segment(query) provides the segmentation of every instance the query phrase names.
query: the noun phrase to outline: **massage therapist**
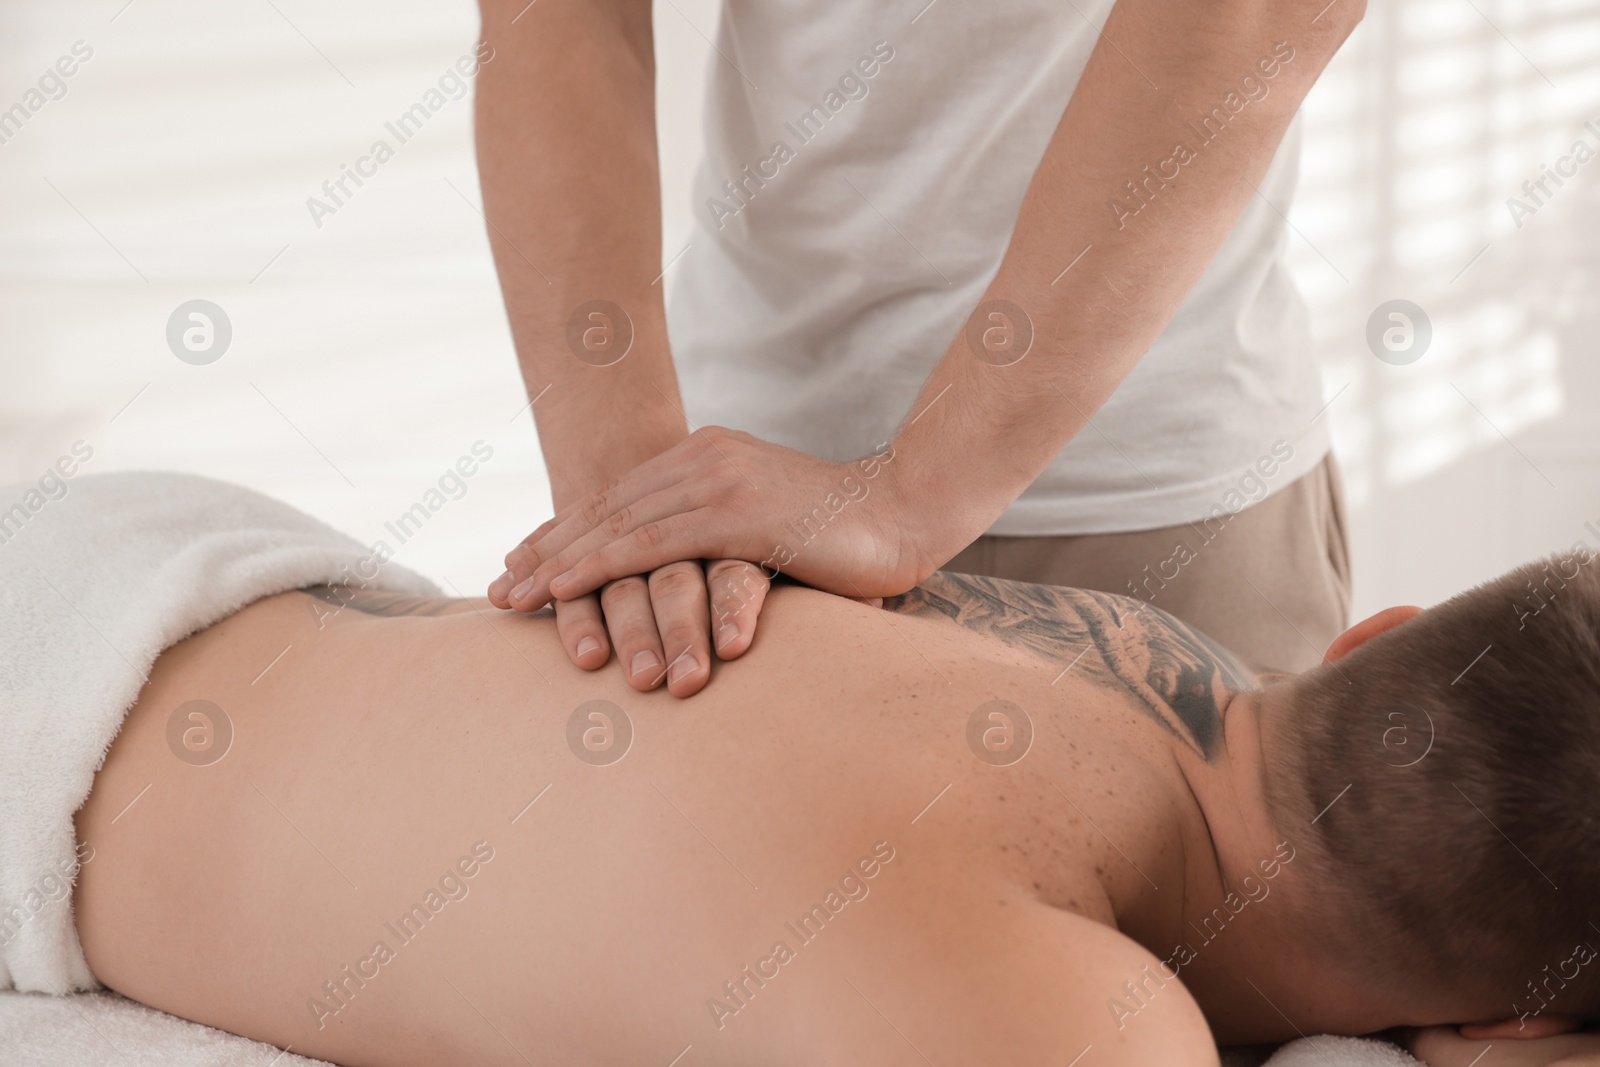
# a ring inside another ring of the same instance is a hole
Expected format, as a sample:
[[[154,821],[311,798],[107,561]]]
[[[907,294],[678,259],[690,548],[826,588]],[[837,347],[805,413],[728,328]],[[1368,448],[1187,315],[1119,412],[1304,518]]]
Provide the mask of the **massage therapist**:
[[[713,656],[730,660],[751,646],[769,579],[775,572],[865,601],[903,592],[939,568],[1125,594],[1178,615],[1263,669],[1302,670],[1344,628],[1350,590],[1339,493],[1304,309],[1281,259],[1298,158],[1297,108],[1362,13],[1365,0],[1008,0],[855,6],[832,0],[726,0],[709,71],[705,155],[695,180],[696,226],[664,302],[651,0],[481,0],[484,36],[498,57],[478,78],[477,150],[490,239],[551,482],[556,516],[512,550],[488,594],[495,605],[530,611],[554,599],[563,645],[578,666],[597,670],[615,655],[633,687],[691,695],[709,680]]]

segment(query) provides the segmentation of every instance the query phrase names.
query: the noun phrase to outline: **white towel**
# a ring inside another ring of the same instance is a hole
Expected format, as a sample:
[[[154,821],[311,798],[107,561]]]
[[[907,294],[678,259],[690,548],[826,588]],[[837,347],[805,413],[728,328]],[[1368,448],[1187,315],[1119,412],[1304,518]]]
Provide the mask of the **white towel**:
[[[284,503],[241,487],[186,474],[135,472],[48,480],[54,498],[32,485],[0,488],[0,988],[57,993],[98,988],[79,947],[67,885],[77,868],[73,815],[89,795],[94,774],[161,651],[264,596],[308,585],[343,582],[421,594],[438,594],[436,586]]]
[[[8,1067],[254,1067],[331,1067],[323,1061],[309,1059],[266,1043],[257,1042],[172,1016],[109,992],[77,994],[61,997],[0,991],[0,1063]]]
[[[1324,1035],[1299,1039],[1279,1049],[1264,1067],[1418,1067],[1419,1062],[1398,1046],[1385,1040]]]

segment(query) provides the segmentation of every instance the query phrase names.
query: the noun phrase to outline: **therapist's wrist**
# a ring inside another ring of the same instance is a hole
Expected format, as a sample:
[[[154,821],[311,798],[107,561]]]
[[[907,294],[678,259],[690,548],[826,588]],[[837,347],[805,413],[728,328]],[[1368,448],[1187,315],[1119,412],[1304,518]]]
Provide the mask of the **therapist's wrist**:
[[[670,410],[664,415],[659,412],[628,420],[627,425],[592,425],[578,435],[574,446],[558,457],[546,450],[553,506],[557,511],[621,478],[636,467],[680,443],[689,434],[680,414]]]
[[[949,465],[934,454],[905,445],[903,436],[881,447],[882,460],[878,491],[883,495],[879,511],[880,521],[892,524],[901,548],[901,559],[915,576],[914,585],[928,578],[988,526],[984,519],[974,534],[966,530],[972,519],[963,517],[970,510],[951,483]]]
[[[924,580],[988,530],[1028,484],[1023,472],[1009,470],[997,463],[985,461],[985,441],[964,441],[945,430],[939,433],[903,432],[891,444],[895,457],[893,477],[885,480],[885,489],[914,553],[920,580]]]
[[[682,441],[689,434],[663,317],[657,308],[641,300],[639,310],[628,319],[634,335],[619,352],[589,352],[590,346],[562,333],[523,336],[533,324],[525,321],[517,339],[520,365],[550,483],[553,502],[558,511]]]

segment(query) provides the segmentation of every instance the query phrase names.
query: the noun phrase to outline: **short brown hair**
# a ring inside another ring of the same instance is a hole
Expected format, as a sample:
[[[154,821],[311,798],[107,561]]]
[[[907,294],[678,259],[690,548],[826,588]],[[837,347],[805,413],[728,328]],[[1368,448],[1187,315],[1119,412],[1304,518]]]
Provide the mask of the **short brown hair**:
[[[1316,871],[1333,891],[1331,904],[1360,935],[1350,946],[1391,975],[1397,971],[1495,1002],[1504,995],[1513,1010],[1592,1016],[1600,1012],[1600,796],[1600,559],[1580,542],[1572,552],[1528,563],[1372,638],[1336,663],[1321,665],[1290,683],[1295,693],[1269,777],[1269,795],[1284,805],[1279,820],[1315,819],[1305,831]]]

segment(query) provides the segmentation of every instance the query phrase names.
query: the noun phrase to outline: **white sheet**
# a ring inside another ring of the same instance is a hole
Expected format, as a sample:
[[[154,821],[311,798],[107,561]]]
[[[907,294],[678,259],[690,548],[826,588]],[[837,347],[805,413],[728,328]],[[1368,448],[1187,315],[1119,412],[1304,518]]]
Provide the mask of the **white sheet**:
[[[63,997],[0,992],[0,1063],[8,1067],[178,1067],[329,1067],[324,1061],[308,1059],[265,1043],[255,1042],[160,1013],[112,993],[80,994]],[[1416,1067],[1416,1061],[1390,1043],[1365,1039],[1319,1036],[1284,1045],[1264,1067]],[[1254,1059],[1224,1054],[1223,1067],[1252,1067]]]

